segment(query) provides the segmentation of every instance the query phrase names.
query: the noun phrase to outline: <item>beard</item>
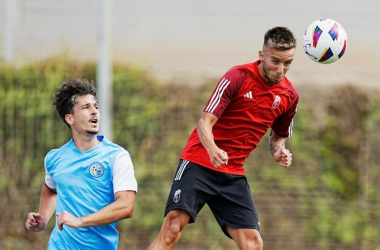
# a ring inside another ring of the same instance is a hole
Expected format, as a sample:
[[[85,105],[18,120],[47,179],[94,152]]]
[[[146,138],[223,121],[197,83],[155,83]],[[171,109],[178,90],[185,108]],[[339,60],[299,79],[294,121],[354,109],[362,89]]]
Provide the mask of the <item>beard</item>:
[[[265,63],[265,61],[261,62],[263,63],[263,68],[265,79],[266,80],[268,84],[273,85],[278,83],[281,82],[282,78],[278,81],[275,81],[270,78],[268,73],[267,70]]]

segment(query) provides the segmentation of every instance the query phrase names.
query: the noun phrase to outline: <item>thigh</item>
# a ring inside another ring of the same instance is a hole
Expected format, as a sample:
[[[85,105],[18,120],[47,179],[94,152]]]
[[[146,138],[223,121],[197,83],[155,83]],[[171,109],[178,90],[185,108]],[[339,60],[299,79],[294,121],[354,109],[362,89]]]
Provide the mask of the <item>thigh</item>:
[[[245,176],[230,175],[230,181],[221,187],[219,195],[211,199],[207,202],[221,228],[228,237],[232,238],[232,237],[226,228],[239,229],[253,229],[258,232],[260,230],[258,213],[253,199],[249,185]]]

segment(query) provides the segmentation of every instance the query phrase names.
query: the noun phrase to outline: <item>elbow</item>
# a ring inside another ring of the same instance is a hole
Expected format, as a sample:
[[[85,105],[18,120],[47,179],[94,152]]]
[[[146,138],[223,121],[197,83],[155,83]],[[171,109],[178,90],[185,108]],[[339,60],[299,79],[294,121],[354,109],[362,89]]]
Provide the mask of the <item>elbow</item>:
[[[128,212],[126,219],[132,218],[133,214],[133,212],[132,210],[129,214]]]
[[[202,122],[203,122],[201,118],[198,122],[196,127],[198,135],[200,135],[202,128]]]
[[[124,208],[120,216],[122,218],[120,218],[121,220],[124,219],[132,218],[134,210],[134,206],[132,205],[133,206],[128,206],[124,207]]]
[[[133,209],[128,209],[124,214],[124,219],[132,218],[134,209],[132,208]]]
[[[117,216],[118,220],[127,219],[132,217],[133,215],[134,208],[135,204],[135,200],[136,192],[128,191],[130,192],[121,192],[117,194],[116,199],[117,209],[114,211],[117,211]]]

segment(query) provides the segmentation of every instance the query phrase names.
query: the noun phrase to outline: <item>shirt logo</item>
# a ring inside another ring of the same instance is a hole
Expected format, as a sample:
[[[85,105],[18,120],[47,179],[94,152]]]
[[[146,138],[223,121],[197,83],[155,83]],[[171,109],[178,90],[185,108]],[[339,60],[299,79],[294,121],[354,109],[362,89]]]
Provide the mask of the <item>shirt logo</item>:
[[[97,178],[101,177],[104,173],[104,167],[101,163],[97,162],[96,162],[92,164],[91,163],[89,170],[90,174],[95,178]]]
[[[280,96],[276,95],[275,98],[274,103],[273,101],[272,107],[273,109],[277,109],[279,107],[281,100]]]
[[[250,99],[252,99],[252,92],[250,91],[248,92],[243,96]]]
[[[176,203],[178,203],[180,199],[181,190],[179,189],[177,189],[174,194],[173,201]]]

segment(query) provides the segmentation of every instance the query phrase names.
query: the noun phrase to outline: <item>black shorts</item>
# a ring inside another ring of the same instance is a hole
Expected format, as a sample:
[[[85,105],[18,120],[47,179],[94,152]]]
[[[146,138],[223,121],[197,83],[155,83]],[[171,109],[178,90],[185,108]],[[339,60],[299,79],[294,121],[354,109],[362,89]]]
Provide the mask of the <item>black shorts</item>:
[[[226,229],[226,226],[233,228],[244,228],[260,230],[258,214],[255,206],[249,185],[245,176],[228,174],[206,168],[195,163],[184,160],[180,160],[178,168],[175,174],[171,190],[168,199],[165,211],[165,217],[170,210],[186,210],[190,215],[189,223],[195,222],[196,217],[205,204],[207,203],[224,233],[231,238]]]

